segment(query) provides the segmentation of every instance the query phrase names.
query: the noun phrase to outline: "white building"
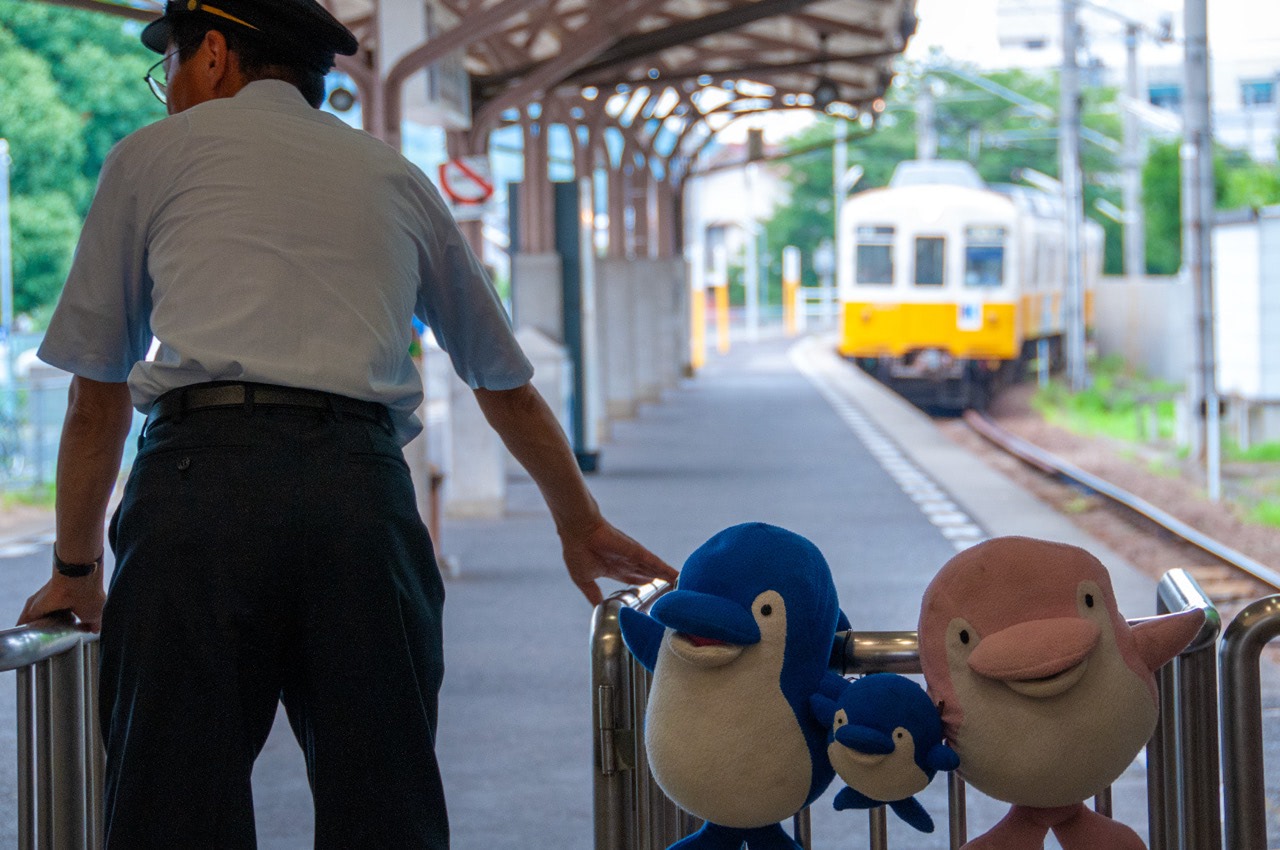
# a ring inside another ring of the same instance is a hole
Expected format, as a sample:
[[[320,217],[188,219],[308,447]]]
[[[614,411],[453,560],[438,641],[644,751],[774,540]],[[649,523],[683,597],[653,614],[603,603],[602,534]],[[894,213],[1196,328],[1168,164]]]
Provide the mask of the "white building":
[[[1258,161],[1275,162],[1280,135],[1280,3],[1258,3],[1253,0],[1212,0],[1208,5],[1211,72],[1211,92],[1215,137],[1224,146],[1245,150]],[[1175,0],[1081,0],[1079,18],[1084,32],[1082,61],[1108,84],[1124,87],[1126,21],[1132,21],[1142,27],[1138,45],[1140,88],[1147,104],[1166,113],[1147,113],[1168,128],[1176,125],[1181,113],[1184,86],[1182,2]],[[1056,67],[1061,61],[1062,9],[1057,0],[998,0],[996,11],[1000,52],[988,65],[1006,67]]]

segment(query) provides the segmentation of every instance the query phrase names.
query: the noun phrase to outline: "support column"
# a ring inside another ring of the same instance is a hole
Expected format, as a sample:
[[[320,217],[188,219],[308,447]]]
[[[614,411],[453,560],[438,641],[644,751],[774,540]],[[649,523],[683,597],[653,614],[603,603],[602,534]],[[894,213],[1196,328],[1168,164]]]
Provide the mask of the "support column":
[[[612,163],[602,137],[597,149],[597,161],[604,166],[607,177],[607,198],[609,222],[607,255],[597,265],[598,326],[601,345],[602,377],[606,416],[611,419],[626,419],[634,417],[637,408],[634,351],[635,328],[632,304],[626,211],[627,182],[621,162]]]
[[[635,392],[638,401],[652,403],[660,400],[662,387],[660,350],[664,338],[661,319],[661,296],[665,291],[660,264],[655,258],[655,247],[651,238],[652,186],[653,181],[651,173],[647,167],[633,172],[629,181],[631,206],[636,238],[634,255],[631,260],[630,280],[632,312],[635,331],[631,355],[635,364]]]
[[[554,247],[554,227],[553,204],[547,166],[546,126],[526,119],[524,123],[524,141],[525,149],[524,178],[519,191],[520,216],[517,249],[512,255],[512,312],[516,328],[534,327],[557,343],[564,343],[562,262]]]

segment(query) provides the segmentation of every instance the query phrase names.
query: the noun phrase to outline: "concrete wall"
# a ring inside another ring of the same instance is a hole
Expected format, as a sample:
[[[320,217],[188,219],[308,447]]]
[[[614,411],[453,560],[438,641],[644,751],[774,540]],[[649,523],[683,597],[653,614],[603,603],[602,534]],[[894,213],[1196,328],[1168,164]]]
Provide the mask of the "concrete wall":
[[[1101,355],[1120,354],[1130,363],[1135,364],[1151,377],[1180,383],[1185,381],[1194,363],[1194,317],[1193,302],[1189,285],[1180,279],[1147,277],[1134,281],[1123,278],[1103,278],[1097,290],[1096,339]]]
[[[1224,395],[1236,394],[1252,397],[1259,395],[1262,381],[1261,362],[1259,260],[1259,230],[1255,222],[1215,226],[1213,237],[1217,325],[1218,389]]]

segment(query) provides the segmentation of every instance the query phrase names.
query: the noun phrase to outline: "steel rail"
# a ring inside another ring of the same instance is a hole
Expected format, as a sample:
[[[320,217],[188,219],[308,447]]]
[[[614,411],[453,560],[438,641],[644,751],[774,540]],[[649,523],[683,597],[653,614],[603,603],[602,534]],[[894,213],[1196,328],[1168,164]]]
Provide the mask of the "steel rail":
[[[998,448],[1047,474],[1066,479],[1102,496],[1148,519],[1188,543],[1280,592],[1280,573],[1208,536],[1151,503],[1108,482],[999,427],[989,416],[972,410],[964,412],[964,420],[971,429]]]

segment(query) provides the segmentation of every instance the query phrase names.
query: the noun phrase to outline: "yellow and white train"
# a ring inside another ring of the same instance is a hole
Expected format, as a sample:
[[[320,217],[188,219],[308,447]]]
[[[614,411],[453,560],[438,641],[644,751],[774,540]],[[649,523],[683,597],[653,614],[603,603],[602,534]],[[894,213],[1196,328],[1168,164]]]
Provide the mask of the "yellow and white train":
[[[1067,257],[1061,198],[1022,186],[988,187],[969,163],[953,161],[910,161],[899,164],[889,187],[862,192],[846,200],[840,218],[842,254],[838,259],[837,278],[841,306],[839,351],[911,400],[922,405],[950,408],[983,407],[996,387],[1019,376],[1042,340],[1053,365],[1061,364],[1065,344]],[[1102,269],[1103,233],[1099,224],[1085,220],[1081,264],[1086,328],[1092,325],[1093,294]]]

